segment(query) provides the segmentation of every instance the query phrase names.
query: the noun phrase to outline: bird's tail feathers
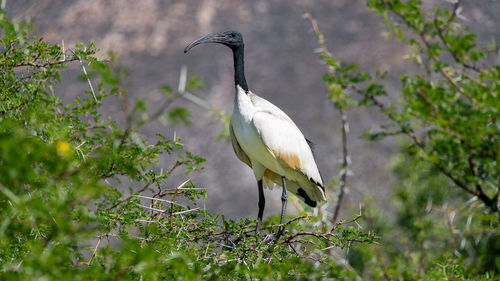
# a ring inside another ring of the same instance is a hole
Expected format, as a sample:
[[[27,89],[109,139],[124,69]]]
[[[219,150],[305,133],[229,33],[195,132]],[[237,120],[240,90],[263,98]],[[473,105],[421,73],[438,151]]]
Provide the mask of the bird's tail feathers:
[[[326,200],[325,194],[320,186],[318,186],[313,183],[308,181],[308,182],[302,185],[295,181],[290,180],[286,179],[287,190],[297,196],[302,200],[308,205],[312,207],[316,207],[318,201],[322,201]],[[274,173],[266,173],[263,179],[264,186],[272,190],[275,184],[281,185],[281,177]]]

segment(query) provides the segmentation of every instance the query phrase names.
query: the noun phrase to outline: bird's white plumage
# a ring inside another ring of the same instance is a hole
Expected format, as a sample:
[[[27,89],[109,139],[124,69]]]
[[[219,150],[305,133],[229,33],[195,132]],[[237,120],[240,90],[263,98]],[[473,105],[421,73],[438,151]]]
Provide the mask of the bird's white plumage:
[[[302,133],[294,123],[283,111],[266,100],[250,92],[246,93],[241,87],[237,86],[235,96],[233,113],[230,124],[230,130],[233,146],[238,158],[252,168],[257,180],[263,180],[266,186],[272,187],[273,183],[281,184],[281,175],[287,179],[287,189],[294,194],[298,194],[299,187],[303,189],[311,200],[316,201],[326,200],[323,188],[323,183],[312,153],[311,149]]]

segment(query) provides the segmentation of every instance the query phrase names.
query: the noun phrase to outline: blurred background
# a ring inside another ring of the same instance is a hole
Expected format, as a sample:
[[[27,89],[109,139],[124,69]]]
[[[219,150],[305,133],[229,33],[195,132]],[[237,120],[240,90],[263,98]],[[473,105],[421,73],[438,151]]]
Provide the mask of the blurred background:
[[[325,180],[339,173],[342,156],[339,115],[326,97],[327,92],[322,77],[326,70],[315,51],[319,46],[309,21],[302,16],[308,10],[316,19],[333,56],[346,62],[359,64],[365,70],[372,72],[377,70],[390,72],[385,84],[397,104],[398,75],[412,71],[411,65],[405,61],[406,48],[391,39],[384,40],[385,22],[367,9],[364,1],[335,0],[331,1],[284,1],[201,0],[175,1],[147,0],[138,1],[74,0],[37,0],[4,1],[9,17],[33,17],[39,35],[52,44],[64,41],[66,49],[78,43],[94,42],[104,56],[108,49],[120,53],[120,64],[130,70],[128,85],[129,95],[149,101],[152,112],[164,97],[157,88],[165,83],[175,89],[178,84],[180,68],[186,66],[190,74],[202,76],[205,87],[196,93],[212,106],[228,114],[232,112],[234,90],[232,57],[229,49],[216,45],[208,45],[194,49],[187,55],[183,53],[184,47],[191,41],[204,34],[234,29],[242,33],[245,41],[246,77],[251,91],[277,105],[291,117],[307,137],[315,143],[316,160]],[[184,138],[185,149],[207,159],[204,170],[192,178],[195,184],[208,188],[207,209],[234,218],[257,215],[257,186],[252,171],[237,159],[230,144],[224,140],[215,140],[222,126],[207,110],[186,100],[178,99],[173,106],[187,107],[192,111],[191,127],[167,125],[157,121],[142,130],[153,138],[158,131],[168,136],[176,135]],[[388,139],[374,143],[359,139],[365,130],[385,123],[384,118],[377,110],[364,107],[349,111],[347,115],[350,126],[348,140],[353,172],[348,179],[348,187],[341,218],[349,218],[359,205],[369,200],[390,210],[390,196],[394,180],[391,171],[391,164],[398,149],[397,143]],[[497,31],[500,0],[463,1],[462,21],[479,34],[479,41],[489,41]],[[88,85],[78,80],[81,70],[78,64],[74,64],[63,74],[62,85],[55,91],[66,101],[88,90]],[[279,188],[266,192],[266,215],[277,214],[281,205]],[[121,119],[121,104],[106,106],[111,115]],[[185,176],[181,173],[167,183],[174,186],[185,180]],[[423,1],[428,8],[436,3],[448,5],[445,0]],[[158,167],[167,167],[175,160],[164,158]]]

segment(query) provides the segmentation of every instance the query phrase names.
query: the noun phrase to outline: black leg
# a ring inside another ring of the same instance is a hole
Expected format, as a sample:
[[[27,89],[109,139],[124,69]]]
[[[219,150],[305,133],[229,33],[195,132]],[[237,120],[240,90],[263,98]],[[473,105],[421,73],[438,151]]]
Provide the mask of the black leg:
[[[276,239],[280,239],[278,238],[283,234],[284,228],[283,223],[284,225],[284,218],[286,210],[288,196],[286,186],[286,181],[284,176],[282,176],[282,185],[283,189],[282,190],[282,194],[281,198],[282,204],[281,217],[280,224],[282,225],[279,230]]]
[[[262,180],[259,180],[258,183],[258,188],[259,198],[258,205],[259,209],[258,214],[258,220],[256,230],[256,234],[260,235],[261,226],[262,222],[263,214],[265,206],[265,199],[263,189]]]

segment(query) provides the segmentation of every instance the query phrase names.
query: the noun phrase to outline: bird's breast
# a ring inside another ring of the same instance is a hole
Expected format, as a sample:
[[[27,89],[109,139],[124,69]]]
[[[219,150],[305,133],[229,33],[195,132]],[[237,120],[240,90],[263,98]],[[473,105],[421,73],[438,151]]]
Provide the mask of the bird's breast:
[[[261,142],[260,138],[257,131],[253,125],[252,120],[255,113],[255,108],[249,96],[241,87],[237,86],[235,96],[233,113],[231,119],[231,123],[233,127],[234,132],[240,145],[245,146],[248,150],[248,146],[254,146]]]
[[[240,145],[245,152],[245,153],[249,154],[258,147],[263,145],[259,135],[252,123],[251,118],[242,115],[241,112],[234,111],[231,119],[231,123],[237,140]],[[250,157],[253,155],[249,155]]]

